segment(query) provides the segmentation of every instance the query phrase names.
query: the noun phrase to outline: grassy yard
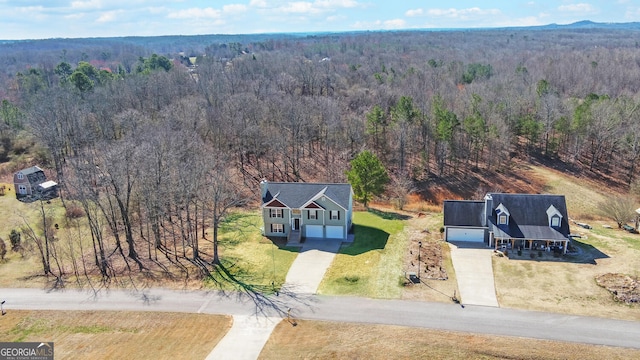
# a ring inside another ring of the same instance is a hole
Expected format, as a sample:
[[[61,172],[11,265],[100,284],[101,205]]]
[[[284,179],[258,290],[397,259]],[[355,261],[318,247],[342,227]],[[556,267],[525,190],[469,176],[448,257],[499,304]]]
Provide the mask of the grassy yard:
[[[137,312],[57,311],[27,311],[11,310],[0,320],[0,338],[4,341],[17,342],[30,342],[53,341],[55,359],[204,359],[231,327],[232,320],[230,316],[198,314]]]
[[[257,211],[240,211],[230,215],[220,229],[219,236],[220,243],[219,249],[222,262],[238,281],[269,291],[283,285],[288,269],[296,256],[298,249],[285,247],[283,242],[269,240],[261,235],[261,219]],[[23,234],[21,240],[23,245],[30,250],[24,252],[24,256],[10,250],[9,232],[13,229],[19,230],[28,223],[37,233],[41,233],[40,201],[28,204],[17,201],[11,185],[11,191],[0,197],[0,235],[9,249],[4,262],[0,262],[0,287],[45,287],[49,279],[42,276],[42,266],[35,244]],[[53,199],[49,204],[44,203],[45,212],[54,224],[59,224],[59,229],[54,231],[56,240],[52,245],[56,247],[60,265],[66,274],[65,278],[67,287],[85,286],[87,281],[83,273],[80,249],[82,244],[89,277],[95,284],[99,281],[93,267],[91,236],[84,219],[79,219],[77,223],[68,223],[65,214],[65,210],[60,199]],[[171,280],[157,264],[147,260],[148,243],[140,242],[137,246],[138,252],[150,270],[144,274],[124,274],[117,286],[124,287],[131,286],[130,282],[136,282],[135,286],[154,286],[199,288],[203,286],[202,281],[196,279],[186,283],[180,279]],[[180,272],[161,253],[158,258],[169,271]],[[201,240],[201,251],[206,254],[212,254],[210,241]],[[73,276],[72,259],[78,264],[81,277],[77,279]],[[218,285],[226,289],[233,289],[236,285],[224,283]],[[122,258],[117,253],[111,258],[117,262],[122,262]],[[114,249],[107,249],[107,253],[111,253]],[[214,284],[210,281],[206,286]],[[52,259],[52,266],[56,265]]]
[[[479,335],[384,325],[372,325],[311,321],[298,321],[296,327],[292,327],[288,322],[283,322],[278,325],[258,358],[263,360],[278,359],[532,359],[565,359],[569,360],[596,359],[625,359],[640,358],[640,351],[630,349],[499,336]]]
[[[259,287],[271,288],[272,281],[277,289],[284,283],[289,268],[297,255],[299,248],[285,246],[286,240],[270,240],[261,235],[262,219],[258,212],[239,212],[231,215],[221,227],[220,242],[220,252],[221,260],[229,269],[238,280]]]
[[[380,298],[398,298],[401,294],[401,288],[399,279],[403,272],[402,265],[402,258],[407,245],[407,235],[403,233],[404,223],[393,215],[388,216],[380,212],[355,212],[353,219],[355,238],[354,243],[340,250],[323,280],[319,288],[319,293],[361,296]]]
[[[640,277],[640,235],[630,234],[622,230],[606,228],[602,225],[614,225],[610,221],[600,220],[596,213],[597,205],[604,195],[596,191],[592,191],[590,183],[583,183],[552,170],[539,168],[533,168],[534,173],[549,179],[546,190],[550,193],[566,194],[570,217],[588,219],[593,228],[589,230],[572,225],[572,232],[581,234],[583,238],[573,242],[579,250],[579,255],[567,256],[561,259],[533,260],[526,256],[519,257],[513,253],[507,258],[494,257],[494,274],[498,299],[501,306],[555,312],[632,320],[640,320],[640,305],[627,305],[615,302],[609,292],[595,283],[595,276],[607,273],[621,273]]]

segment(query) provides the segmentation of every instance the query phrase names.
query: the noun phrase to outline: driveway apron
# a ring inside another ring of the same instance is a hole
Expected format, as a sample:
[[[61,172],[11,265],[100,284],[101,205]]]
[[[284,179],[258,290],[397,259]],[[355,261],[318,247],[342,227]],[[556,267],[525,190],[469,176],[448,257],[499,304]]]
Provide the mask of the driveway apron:
[[[280,318],[256,316],[248,315],[250,316],[233,315],[233,326],[206,358],[206,360],[235,359],[233,360],[256,360],[268,340],[274,328],[281,320]]]
[[[489,249],[484,247],[480,248],[471,246],[467,247],[466,244],[460,243],[457,244],[449,243],[453,265],[455,270],[458,286],[460,293],[459,297],[462,304],[498,307],[499,305],[496,296],[494,278],[492,264],[492,256],[493,252]]]
[[[254,316],[236,316],[231,329],[216,346],[206,359],[210,360],[217,359],[252,360],[257,359],[262,349],[268,340],[274,328],[281,320],[281,318]],[[283,286],[288,291],[298,294],[315,294],[319,285],[332,262],[341,245],[341,240],[321,239],[306,239],[298,255],[291,266]]]

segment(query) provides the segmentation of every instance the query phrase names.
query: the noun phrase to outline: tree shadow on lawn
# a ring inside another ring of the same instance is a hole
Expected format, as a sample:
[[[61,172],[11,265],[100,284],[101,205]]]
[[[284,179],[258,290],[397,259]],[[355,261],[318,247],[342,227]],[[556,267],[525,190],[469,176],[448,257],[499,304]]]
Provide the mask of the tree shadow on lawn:
[[[353,256],[362,254],[374,250],[385,248],[390,234],[378,228],[354,224],[353,227],[353,231],[355,235],[354,242],[349,246],[341,249],[339,253]]]

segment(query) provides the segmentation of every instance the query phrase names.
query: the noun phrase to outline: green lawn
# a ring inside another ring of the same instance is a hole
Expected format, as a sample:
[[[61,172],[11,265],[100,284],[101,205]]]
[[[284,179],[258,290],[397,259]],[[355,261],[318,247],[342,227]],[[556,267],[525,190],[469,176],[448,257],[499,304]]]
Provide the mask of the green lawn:
[[[228,216],[225,223],[221,226],[219,235],[220,243],[219,249],[222,263],[236,279],[243,283],[269,290],[273,289],[272,282],[277,290],[284,284],[287,272],[298,253],[299,249],[284,246],[286,240],[277,240],[275,243],[261,235],[262,220],[258,212],[238,212]],[[231,288],[236,285],[229,284]]]
[[[326,274],[319,288],[319,293],[361,296],[380,298],[398,298],[401,294],[402,289],[399,283],[399,278],[402,273],[402,257],[407,244],[407,236],[402,232],[405,222],[380,213],[362,212],[356,212],[353,217],[355,240],[353,244],[342,249],[336,256],[331,267]]]

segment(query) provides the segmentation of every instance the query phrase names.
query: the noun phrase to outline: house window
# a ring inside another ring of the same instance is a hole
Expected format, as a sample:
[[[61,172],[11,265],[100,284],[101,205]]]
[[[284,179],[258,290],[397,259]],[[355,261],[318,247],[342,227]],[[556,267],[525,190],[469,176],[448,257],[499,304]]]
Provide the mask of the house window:
[[[17,175],[17,179],[21,180],[25,178],[24,177],[23,173],[18,173]]]
[[[271,224],[271,227],[272,233],[284,233],[284,224]]]
[[[330,219],[333,220],[339,220],[340,218],[340,212],[337,210],[331,210],[330,213]]]
[[[559,227],[560,225],[560,218],[556,216],[557,217],[553,217],[551,221],[551,226],[554,227]]]
[[[499,225],[506,225],[507,223],[507,215],[500,215],[499,218]]]
[[[270,209],[270,217],[273,218],[283,218],[283,210],[281,209]]]
[[[317,210],[309,210],[308,213],[308,219],[317,219]]]

